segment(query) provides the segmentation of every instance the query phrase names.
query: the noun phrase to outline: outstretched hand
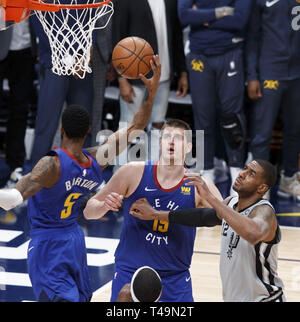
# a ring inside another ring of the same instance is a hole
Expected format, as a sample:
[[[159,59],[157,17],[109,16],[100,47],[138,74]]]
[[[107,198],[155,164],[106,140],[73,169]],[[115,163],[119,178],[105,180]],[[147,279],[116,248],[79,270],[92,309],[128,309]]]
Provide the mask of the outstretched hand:
[[[199,194],[203,199],[207,199],[212,196],[213,196],[206,183],[202,177],[197,173],[189,173],[184,175],[184,180],[186,183],[186,185],[194,185],[197,190]]]
[[[129,213],[134,216],[142,220],[152,220],[156,218],[154,218],[155,210],[149,203],[146,198],[141,198],[134,202],[131,207]]]
[[[153,57],[150,61],[151,68],[153,72],[153,76],[151,78],[147,79],[143,74],[139,74],[140,79],[141,79],[147,88],[148,90],[148,97],[152,99],[154,99],[157,89],[158,88],[161,74],[161,64],[158,55],[154,55]]]

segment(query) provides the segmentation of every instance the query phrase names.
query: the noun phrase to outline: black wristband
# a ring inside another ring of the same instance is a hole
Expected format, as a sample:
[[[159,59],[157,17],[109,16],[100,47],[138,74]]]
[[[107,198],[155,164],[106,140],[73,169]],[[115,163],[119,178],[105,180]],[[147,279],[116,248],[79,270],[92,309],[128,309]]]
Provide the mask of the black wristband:
[[[209,208],[196,208],[192,209],[188,209],[171,211],[169,213],[169,223],[179,224],[187,226],[198,227],[211,227],[222,224],[222,220],[218,218],[215,209]]]

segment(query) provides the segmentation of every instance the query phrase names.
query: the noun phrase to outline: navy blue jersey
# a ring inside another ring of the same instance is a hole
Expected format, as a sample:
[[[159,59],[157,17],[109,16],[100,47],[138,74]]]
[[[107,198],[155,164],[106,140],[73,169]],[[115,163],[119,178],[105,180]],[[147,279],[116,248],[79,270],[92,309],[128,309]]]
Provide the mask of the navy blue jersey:
[[[250,16],[252,5],[252,0],[178,0],[178,13],[180,21],[184,25],[190,25],[190,32],[189,36],[190,40],[190,49],[192,54],[215,55],[220,55],[241,46],[244,39],[246,25]],[[217,20],[214,8],[228,6],[234,7],[234,11],[233,15],[230,15]],[[194,10],[192,5],[196,5],[198,9]]]
[[[246,81],[259,80],[287,80],[298,79],[300,76],[300,33],[296,24],[299,20],[299,3],[295,0],[255,0],[253,9],[247,30],[246,45],[246,65],[247,77]]]
[[[171,189],[163,189],[160,185],[157,179],[157,165],[151,165],[147,163],[145,166],[143,175],[139,185],[134,193],[130,197],[123,199],[124,221],[120,241],[115,254],[116,265],[122,269],[132,271],[141,266],[147,265],[159,271],[161,276],[168,275],[172,272],[175,274],[189,269],[193,252],[196,228],[186,227],[181,225],[171,224],[165,221],[153,220],[155,221],[146,221],[136,218],[129,214],[130,206],[137,200],[141,198],[146,198],[153,207],[159,210],[170,210],[195,208],[195,195],[194,187],[187,185],[182,181],[176,186]]]
[[[83,151],[90,161],[88,164],[80,164],[65,150],[58,148],[54,149],[60,160],[61,174],[59,181],[51,188],[43,188],[35,195],[28,200],[28,215],[31,226],[31,232],[41,229],[58,228],[67,227],[72,225],[76,222],[80,209],[82,197],[96,190],[103,181],[102,174],[100,167],[96,161],[87,151]]]

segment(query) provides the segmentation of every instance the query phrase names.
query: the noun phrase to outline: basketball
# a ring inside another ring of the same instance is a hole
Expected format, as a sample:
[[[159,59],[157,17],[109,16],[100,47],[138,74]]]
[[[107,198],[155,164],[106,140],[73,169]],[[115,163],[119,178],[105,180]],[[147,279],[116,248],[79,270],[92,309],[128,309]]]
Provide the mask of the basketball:
[[[128,79],[135,79],[139,78],[139,73],[144,75],[148,74],[151,69],[150,61],[153,57],[154,53],[152,48],[148,42],[141,38],[137,37],[127,37],[118,42],[113,51],[112,56],[112,62],[114,67],[119,74],[124,77]]]

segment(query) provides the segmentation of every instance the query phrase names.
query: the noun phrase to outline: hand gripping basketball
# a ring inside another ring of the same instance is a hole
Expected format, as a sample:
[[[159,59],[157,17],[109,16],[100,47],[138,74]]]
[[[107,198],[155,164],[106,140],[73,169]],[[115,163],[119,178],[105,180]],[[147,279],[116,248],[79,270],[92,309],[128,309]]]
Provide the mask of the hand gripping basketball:
[[[153,72],[153,76],[150,78],[149,79],[147,78],[142,74],[139,75],[141,79],[147,88],[148,90],[148,97],[152,99],[154,99],[157,89],[159,85],[159,82],[161,74],[161,66],[160,61],[158,55],[154,55],[153,57],[154,58],[150,60],[150,65]]]
[[[128,37],[121,40],[114,48],[112,55],[112,62],[114,67],[119,74],[124,77],[128,79],[136,79],[140,78],[139,74],[147,75],[151,69],[150,61],[153,57],[154,53],[152,48],[149,43],[145,40],[141,38],[137,37]]]

